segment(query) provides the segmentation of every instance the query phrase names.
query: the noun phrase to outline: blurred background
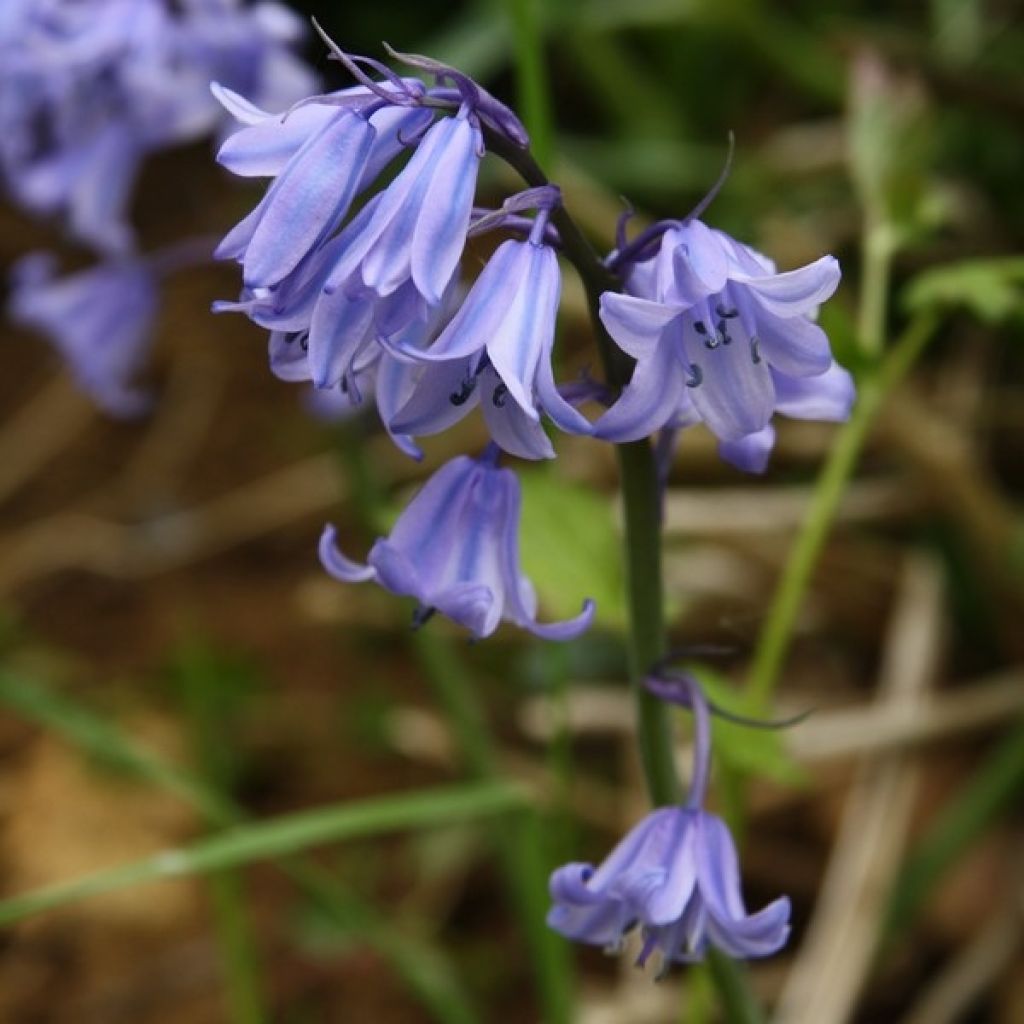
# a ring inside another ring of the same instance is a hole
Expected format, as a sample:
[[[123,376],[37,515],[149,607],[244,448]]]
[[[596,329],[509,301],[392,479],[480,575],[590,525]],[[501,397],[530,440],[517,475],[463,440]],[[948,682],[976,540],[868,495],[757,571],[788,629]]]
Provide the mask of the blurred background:
[[[528,841],[503,818],[411,830],[310,850],[296,873],[265,860],[237,872],[122,889],[22,920],[2,935],[0,1022],[453,1022],[635,1024],[719,1019],[706,971],[680,969],[659,985],[624,960],[530,935],[549,868],[566,860],[598,859],[645,810],[626,679],[614,453],[598,443],[563,437],[555,465],[524,467],[523,557],[549,617],[574,613],[585,594],[598,599],[598,628],[568,646],[544,645],[511,628],[476,646],[438,619],[413,635],[408,604],[370,587],[341,587],[320,571],[315,546],[325,521],[337,522],[347,551],[359,556],[430,468],[485,441],[476,419],[427,443],[424,467],[396,452],[373,418],[328,422],[312,413],[308,393],[267,373],[264,332],[239,317],[210,315],[212,301],[237,295],[236,267],[182,270],[165,288],[147,380],[158,398],[148,418],[118,423],[93,409],[40,337],[3,322],[5,371],[0,378],[0,876],[5,897],[177,846],[244,815],[261,818],[496,773],[523,781],[539,799]],[[733,172],[705,218],[792,268],[830,251],[842,261],[843,286],[821,315],[840,362],[861,373],[876,404],[806,591],[802,591],[771,714],[815,713],[781,733],[718,727],[717,807],[743,832],[746,892],[753,907],[786,892],[794,902],[794,938],[785,953],[753,968],[753,983],[781,1022],[1024,1022],[1024,630],[1024,543],[1019,512],[1024,456],[1024,20],[1019,3],[984,0],[891,3],[742,0],[568,0],[465,3],[383,0],[374,4],[297,3],[348,50],[380,56],[380,41],[452,62],[529,115],[547,166],[597,246],[608,249],[625,199],[645,218],[685,215],[718,177],[735,133]],[[763,627],[838,433],[833,425],[785,422],[766,475],[748,479],[719,461],[711,437],[696,429],[682,442],[665,500],[666,568],[672,642],[703,657],[702,676],[723,704],[763,665]],[[189,234],[222,234],[252,207],[260,190],[220,170],[207,141],[149,158],[135,193],[133,217],[146,251]],[[875,320],[887,347],[922,315],[938,324],[928,348],[881,390],[858,340]],[[38,248],[58,249],[68,269],[91,259],[53,228],[0,205],[0,266]],[[593,360],[582,291],[568,273],[562,319],[563,377]],[[486,166],[481,189],[497,205],[515,182],[499,165]],[[310,39],[308,57],[333,88],[345,81]],[[475,752],[457,742],[459,716],[481,739]]]

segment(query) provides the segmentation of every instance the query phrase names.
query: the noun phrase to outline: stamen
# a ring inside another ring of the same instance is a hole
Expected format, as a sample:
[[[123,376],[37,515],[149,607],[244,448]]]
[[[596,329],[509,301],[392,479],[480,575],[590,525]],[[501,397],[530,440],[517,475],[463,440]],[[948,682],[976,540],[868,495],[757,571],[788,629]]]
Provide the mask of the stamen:
[[[502,408],[505,406],[508,394],[508,387],[503,381],[496,386],[492,395],[492,402],[495,407]]]
[[[716,330],[717,328],[718,341],[720,344],[727,345],[731,343],[732,339],[728,332],[726,321],[723,319],[719,319]]]
[[[722,302],[715,305],[715,311],[718,316],[725,319],[731,319],[736,317],[739,315],[739,311],[734,308],[727,308]]]
[[[750,347],[752,362],[756,365],[760,364],[763,361],[759,349],[759,340],[756,336],[751,338],[750,343]]]
[[[469,374],[463,381],[460,386],[460,390],[449,395],[449,399],[452,405],[457,406],[462,406],[467,402],[475,390],[477,382],[477,377]]]
[[[703,383],[703,372],[700,366],[696,364],[691,364],[689,368],[691,376],[685,382],[687,387],[692,388],[697,388]]]
[[[702,336],[706,336],[708,332],[705,324],[701,321],[696,321],[694,324],[694,329],[696,333]]]
[[[423,627],[436,613],[437,609],[432,606],[417,605],[413,613],[411,626],[413,630],[417,630]]]

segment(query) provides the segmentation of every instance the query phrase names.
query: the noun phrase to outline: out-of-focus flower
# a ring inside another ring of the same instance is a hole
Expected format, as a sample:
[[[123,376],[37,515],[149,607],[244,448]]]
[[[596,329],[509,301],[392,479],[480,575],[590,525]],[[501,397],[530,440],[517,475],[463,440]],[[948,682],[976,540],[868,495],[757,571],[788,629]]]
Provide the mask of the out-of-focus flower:
[[[643,942],[636,962],[642,966],[656,950],[661,953],[663,971],[673,962],[701,961],[710,945],[740,959],[772,955],[784,945],[789,933],[790,901],[782,896],[754,914],[747,913],[742,896],[737,851],[725,822],[703,809],[710,765],[710,709],[698,684],[686,677],[669,688],[652,680],[653,693],[692,709],[695,722],[694,769],[686,804],[656,809],[636,825],[597,868],[585,863],[570,863],[553,872],[549,887],[554,904],[548,915],[548,925],[568,938],[618,951],[627,932],[639,925]]]
[[[148,351],[159,292],[149,263],[134,259],[115,260],[63,278],[54,277],[54,261],[44,253],[25,257],[13,272],[13,290],[8,309],[13,320],[45,334],[61,355],[80,387],[103,409],[116,416],[134,416],[148,408],[148,396],[132,383]]]
[[[10,6],[6,0],[0,20],[0,174],[6,189],[18,203],[37,215],[59,215],[73,234],[105,253],[122,253],[134,240],[126,215],[138,169],[148,152],[196,139],[215,131],[223,115],[209,93],[209,81],[215,77],[267,104],[287,106],[315,87],[315,76],[288,50],[299,37],[301,21],[275,3],[195,2],[178,6],[168,0],[46,0]]]
[[[456,457],[434,474],[405,508],[387,539],[380,539],[372,546],[366,566],[352,562],[339,551],[333,526],[325,528],[320,549],[322,562],[331,575],[346,582],[375,581],[394,593],[415,597],[419,604],[415,620],[421,622],[438,610],[479,637],[491,635],[503,618],[546,639],[563,640],[577,636],[589,626],[593,616],[593,603],[587,599],[580,615],[568,621],[544,625],[536,621],[537,597],[519,565],[518,538],[521,494],[515,473],[497,466],[498,449],[492,446],[482,458]]]
[[[726,457],[749,469],[763,468],[763,457],[771,442],[770,421],[774,412],[838,419],[847,417],[853,398],[852,379],[834,364],[825,332],[813,322],[818,306],[834,292],[841,272],[831,255],[791,272],[777,273],[774,264],[750,248],[694,219],[664,231],[657,255],[631,267],[627,294],[605,293],[601,301],[601,318],[616,343],[637,361],[632,378],[617,402],[594,426],[595,435],[618,443],[647,436],[664,427],[677,428],[702,421],[721,440]],[[805,400],[809,394],[817,396],[817,403]]]

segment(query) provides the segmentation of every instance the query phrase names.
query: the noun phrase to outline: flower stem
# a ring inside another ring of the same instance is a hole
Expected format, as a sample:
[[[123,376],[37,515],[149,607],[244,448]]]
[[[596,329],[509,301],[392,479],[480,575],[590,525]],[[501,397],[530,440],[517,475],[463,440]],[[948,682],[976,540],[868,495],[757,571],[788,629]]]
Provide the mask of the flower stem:
[[[937,324],[933,316],[927,313],[912,321],[879,366],[860,382],[858,400],[850,418],[840,431],[816,486],[809,511],[787,561],[770,606],[754,655],[747,687],[747,703],[751,713],[762,713],[769,704],[790,643],[795,622],[814,568],[835,516],[839,504],[873,424],[887,396],[907,372],[933,334]]]
[[[652,447],[647,440],[616,445],[623,494],[629,623],[628,648],[631,680],[636,700],[638,742],[649,797],[656,806],[680,802],[681,789],[675,767],[667,707],[644,688],[643,679],[666,650],[661,549],[660,487]],[[621,389],[630,379],[633,362],[611,341],[598,315],[601,293],[620,290],[621,281],[605,267],[567,210],[560,206],[550,218],[561,236],[563,256],[577,269],[585,288],[596,341],[609,384]],[[729,1024],[759,1024],[763,1019],[743,966],[716,952],[712,961],[712,975]],[[550,183],[530,153],[489,132],[486,146],[511,166],[533,187]]]

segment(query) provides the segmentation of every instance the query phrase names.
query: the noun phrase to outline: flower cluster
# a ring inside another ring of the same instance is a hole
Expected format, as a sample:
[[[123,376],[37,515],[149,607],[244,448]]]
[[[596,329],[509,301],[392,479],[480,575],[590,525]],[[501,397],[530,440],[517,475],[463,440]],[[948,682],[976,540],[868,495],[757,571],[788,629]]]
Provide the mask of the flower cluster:
[[[639,926],[642,940],[636,963],[642,967],[656,950],[662,959],[662,973],[674,962],[699,962],[711,945],[736,958],[766,957],[780,950],[789,935],[790,902],[783,896],[756,913],[748,914],[742,898],[737,853],[727,826],[719,817],[703,809],[708,778],[711,744],[709,706],[697,682],[685,676],[670,680],[654,679],[648,682],[653,692],[692,709],[695,723],[694,766],[688,797],[683,805],[658,808],[638,823],[599,866],[573,862],[554,871],[549,884],[554,905],[548,915],[548,925],[568,938],[618,951],[627,932]]]
[[[414,74],[402,76],[378,60],[347,54],[324,36],[333,56],[357,79],[353,87],[304,99],[280,117],[220,84],[213,92],[241,126],[221,147],[219,161],[236,175],[270,180],[261,200],[222,240],[217,255],[240,263],[244,287],[238,301],[217,303],[216,310],[241,312],[270,332],[270,369],[283,380],[306,381],[333,394],[331,413],[373,400],[384,427],[399,447],[415,459],[423,456],[415,438],[444,431],[479,406],[495,449],[524,459],[546,459],[556,455],[544,419],[563,431],[621,443],[660,434],[659,451],[665,459],[680,428],[703,422],[719,439],[723,456],[745,469],[763,470],[773,443],[773,414],[842,420],[854,399],[851,379],[832,359],[827,338],[814,321],[817,307],[835,291],[840,271],[832,256],[785,274],[754,250],[705,225],[697,216],[657,224],[630,243],[623,235],[604,263],[623,288],[600,296],[600,315],[614,342],[635,361],[631,380],[594,424],[576,406],[607,391],[556,384],[552,363],[561,285],[560,190],[543,184],[509,197],[495,210],[474,205],[478,172],[486,150],[525,151],[530,140],[514,113],[458,70],[421,56],[388,52]],[[342,558],[329,529],[320,553],[327,570],[342,580],[375,580],[396,593],[414,596],[426,611],[438,609],[482,637],[503,617],[541,633],[515,564],[518,495],[513,476],[488,457],[478,463],[459,458],[445,466],[410,504],[389,541],[378,541],[365,568]],[[469,238],[500,229],[507,234],[473,282],[461,284],[457,272]],[[573,635],[590,621],[587,610],[576,622],[542,635]]]
[[[0,16],[0,182],[12,198],[33,215],[58,219],[70,234],[98,252],[102,261],[91,269],[59,279],[52,256],[35,254],[14,269],[11,318],[48,336],[80,386],[106,413],[130,417],[149,405],[134,381],[151,341],[161,276],[185,264],[210,261],[213,243],[190,242],[142,257],[136,254],[128,213],[138,169],[149,153],[220,132],[227,119],[208,88],[214,77],[280,110],[316,87],[316,78],[291,50],[306,32],[301,20],[281,4],[262,0],[247,6],[236,0],[3,0]]]

